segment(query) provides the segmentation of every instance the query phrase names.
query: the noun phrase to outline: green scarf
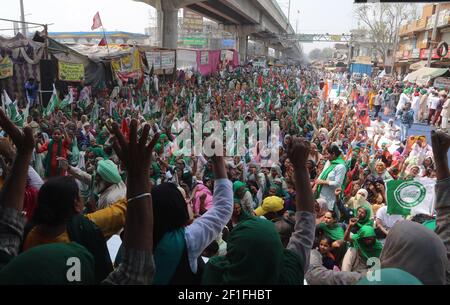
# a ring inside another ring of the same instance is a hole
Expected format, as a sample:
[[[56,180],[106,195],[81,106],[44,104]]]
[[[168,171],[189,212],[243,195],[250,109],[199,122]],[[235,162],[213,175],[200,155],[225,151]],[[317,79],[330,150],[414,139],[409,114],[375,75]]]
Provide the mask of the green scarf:
[[[47,154],[44,161],[45,167],[45,174],[48,179],[51,175],[51,162],[53,151],[53,147],[55,143],[54,140],[51,140],[48,146],[48,149]],[[57,152],[57,157],[59,157],[61,156],[62,148],[62,140],[61,140],[56,144],[58,145]],[[58,166],[57,171],[57,175],[60,175],[61,171],[61,170]]]
[[[327,236],[333,240],[334,241],[339,240],[343,240],[344,238],[344,231],[340,225],[336,224],[334,226],[330,227],[324,223],[320,223],[319,225],[319,229],[321,229],[325,234]]]
[[[370,258],[371,257],[375,257],[379,258],[382,250],[382,245],[379,240],[375,239],[375,243],[372,248],[368,248],[361,240],[362,238],[371,237],[376,237],[375,230],[370,226],[362,226],[358,232],[357,234],[356,234],[352,237],[353,241],[353,247],[358,250],[360,251],[362,257],[366,260]]]
[[[67,230],[70,240],[78,243],[82,245],[93,255],[95,262],[95,278],[97,283],[99,283],[103,280],[113,271],[113,267],[104,236],[99,227],[82,214],[78,214],[71,219],[67,225]]]
[[[267,285],[280,284],[303,285],[303,264],[300,257],[295,253],[290,250],[284,249],[279,235],[275,228],[275,225],[270,221],[252,216],[241,210],[240,222],[235,226],[231,233],[227,242],[227,252],[226,256],[218,256],[211,258],[205,267],[202,284],[209,285],[219,284],[232,285],[240,284],[245,285],[254,284]]]
[[[328,176],[334,169],[338,164],[341,164],[345,166],[345,162],[342,157],[343,156],[340,156],[334,160],[330,162],[330,166],[329,166],[324,170],[323,171],[320,176],[319,179],[324,180],[326,180]],[[316,198],[319,198],[323,185],[318,185],[316,193]]]
[[[185,235],[185,229],[181,227],[180,229],[169,232],[165,234],[158,244],[154,252],[155,268],[155,273],[153,281],[153,285],[168,285],[170,282],[181,260],[183,252],[186,246]]]
[[[69,243],[53,243],[36,246],[26,251],[15,257],[5,266],[0,271],[0,285],[72,285],[95,284],[94,271],[94,257],[84,246],[74,242]],[[72,265],[67,264],[70,258],[77,258],[79,261],[81,281],[69,281],[67,276]]]
[[[239,200],[241,199],[236,197],[238,196],[236,194],[239,189],[243,187],[246,187],[246,184],[244,182],[240,181],[235,181],[233,184],[233,190],[234,198]],[[244,193],[249,190],[246,188],[245,188]]]
[[[364,206],[359,207],[359,208],[354,210],[354,215],[357,215],[357,210],[362,207],[363,208],[365,209],[366,213],[366,215],[364,219],[358,220],[358,222],[356,223],[360,228],[364,226],[373,226],[373,221],[374,220],[370,219],[372,211],[369,207],[364,205]]]
[[[152,162],[153,175],[150,177],[156,181],[161,175],[161,171],[159,166],[157,162]]]

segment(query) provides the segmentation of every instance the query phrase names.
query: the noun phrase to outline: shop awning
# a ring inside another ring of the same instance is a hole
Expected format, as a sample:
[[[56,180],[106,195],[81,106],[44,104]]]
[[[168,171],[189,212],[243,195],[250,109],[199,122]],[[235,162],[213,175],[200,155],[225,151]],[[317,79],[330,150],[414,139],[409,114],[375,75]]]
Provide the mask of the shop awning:
[[[423,67],[409,74],[405,77],[404,82],[410,82],[415,83],[419,85],[426,85],[428,81],[432,79],[440,76],[446,73],[449,70],[446,68],[435,68]]]
[[[409,66],[409,69],[415,71],[420,69],[426,66],[427,62],[425,61],[420,61],[415,63],[414,63]]]

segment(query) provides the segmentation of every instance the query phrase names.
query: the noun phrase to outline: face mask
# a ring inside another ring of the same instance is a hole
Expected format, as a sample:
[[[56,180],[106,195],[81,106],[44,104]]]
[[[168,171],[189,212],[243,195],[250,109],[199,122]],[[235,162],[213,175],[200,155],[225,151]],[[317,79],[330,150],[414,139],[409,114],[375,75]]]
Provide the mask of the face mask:
[[[361,194],[357,193],[355,197],[356,197],[356,201],[359,203],[362,203],[366,201],[365,197]]]

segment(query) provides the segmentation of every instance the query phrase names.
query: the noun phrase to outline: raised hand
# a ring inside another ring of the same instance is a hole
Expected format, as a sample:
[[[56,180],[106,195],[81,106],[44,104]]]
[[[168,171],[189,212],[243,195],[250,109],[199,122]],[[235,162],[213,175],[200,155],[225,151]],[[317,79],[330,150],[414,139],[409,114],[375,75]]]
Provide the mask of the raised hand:
[[[13,123],[9,119],[0,108],[0,126],[10,137],[12,141],[15,145],[17,149],[17,154],[24,154],[28,153],[31,154],[34,148],[34,142],[35,144],[34,138],[31,127],[26,127],[23,132]]]
[[[155,135],[148,145],[147,141],[149,134],[150,126],[146,123],[139,141],[137,139],[137,121],[133,119],[130,125],[130,132],[129,141],[127,141],[122,133],[119,129],[117,123],[113,123],[112,130],[115,136],[113,147],[118,157],[124,164],[128,172],[128,176],[143,175],[144,177],[148,177],[152,156],[153,149],[159,138],[159,133],[155,134]]]
[[[310,151],[310,143],[308,142],[303,138],[293,137],[292,140],[289,145],[287,151],[288,157],[290,161],[293,165],[295,169],[302,168],[306,167],[306,162],[307,162]]]

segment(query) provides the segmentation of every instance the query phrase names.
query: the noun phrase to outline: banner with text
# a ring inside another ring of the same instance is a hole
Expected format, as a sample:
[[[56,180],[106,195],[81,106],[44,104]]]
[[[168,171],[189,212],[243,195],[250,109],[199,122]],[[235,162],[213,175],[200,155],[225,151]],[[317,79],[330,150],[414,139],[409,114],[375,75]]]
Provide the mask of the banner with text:
[[[5,56],[1,61],[0,59],[0,79],[2,79],[13,76],[13,64],[9,56]]]
[[[69,63],[59,61],[58,64],[58,69],[59,71],[58,76],[61,81],[80,82],[84,77],[84,66],[83,64],[79,64]]]

